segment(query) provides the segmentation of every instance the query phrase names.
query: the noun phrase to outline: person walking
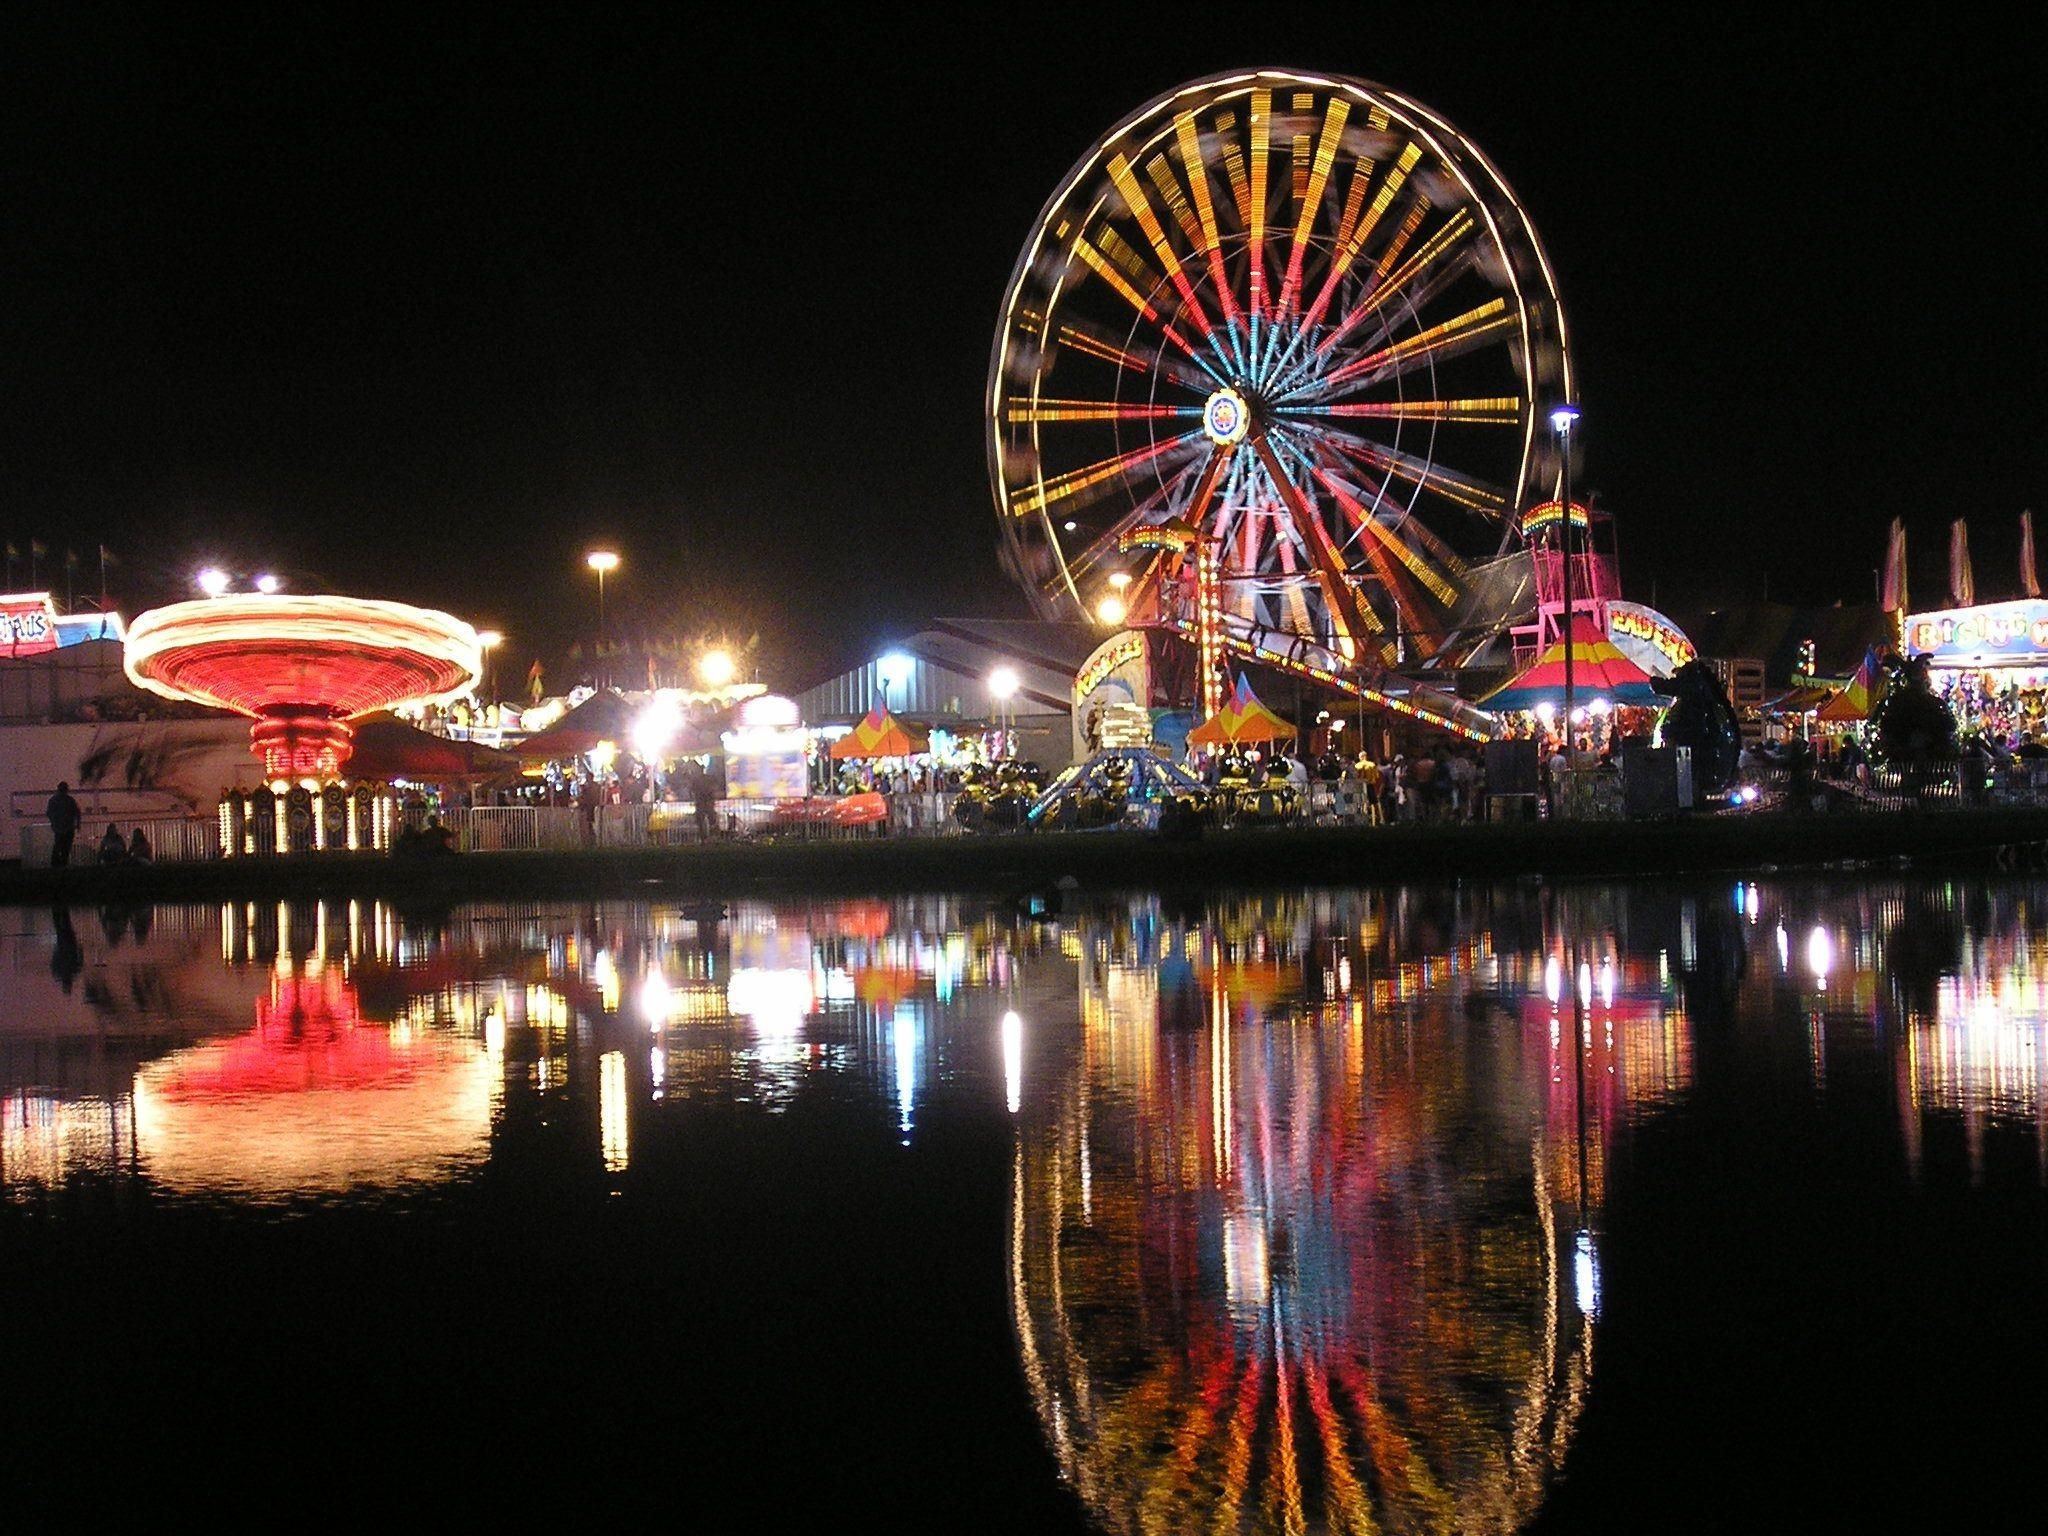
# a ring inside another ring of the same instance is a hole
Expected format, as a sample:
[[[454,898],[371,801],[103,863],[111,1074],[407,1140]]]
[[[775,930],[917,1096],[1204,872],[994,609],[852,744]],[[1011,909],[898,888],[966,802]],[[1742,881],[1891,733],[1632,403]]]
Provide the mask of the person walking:
[[[67,781],[61,781],[46,803],[46,815],[52,834],[51,868],[68,866],[72,848],[83,815],[77,801],[71,794]]]

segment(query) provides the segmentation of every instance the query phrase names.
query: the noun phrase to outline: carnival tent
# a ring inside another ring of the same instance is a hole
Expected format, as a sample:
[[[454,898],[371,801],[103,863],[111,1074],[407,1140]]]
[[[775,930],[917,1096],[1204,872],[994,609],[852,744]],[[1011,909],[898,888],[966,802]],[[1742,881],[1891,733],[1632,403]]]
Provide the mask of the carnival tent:
[[[611,688],[597,691],[557,720],[553,725],[513,745],[511,749],[524,763],[548,763],[584,755],[606,740],[623,748],[630,744],[635,708],[625,695]]]
[[[1650,674],[1625,656],[1584,617],[1576,617],[1570,627],[1574,702],[1605,698],[1611,705],[1660,707],[1670,701],[1653,687]],[[1478,701],[1481,707],[1499,714],[1534,709],[1541,704],[1561,706],[1564,692],[1565,642],[1551,644],[1526,670]]]
[[[907,757],[929,751],[929,739],[925,734],[906,725],[877,705],[847,734],[831,744],[828,755],[835,760]]]
[[[1190,730],[1186,739],[1190,745],[1207,747],[1253,742],[1265,742],[1293,738],[1297,733],[1294,726],[1280,717],[1256,698],[1244,674],[1240,671],[1231,694],[1217,714]]]
[[[1847,685],[1818,707],[1815,712],[1817,720],[1833,723],[1860,723],[1869,720],[1877,703],[1879,671],[1880,664],[1877,650],[1873,647],[1867,650],[1863,661]]]
[[[477,742],[453,739],[424,731],[395,716],[382,713],[352,722],[353,748],[346,765],[349,778],[382,781],[402,780],[423,784],[452,784],[516,778],[521,767],[518,757]]]

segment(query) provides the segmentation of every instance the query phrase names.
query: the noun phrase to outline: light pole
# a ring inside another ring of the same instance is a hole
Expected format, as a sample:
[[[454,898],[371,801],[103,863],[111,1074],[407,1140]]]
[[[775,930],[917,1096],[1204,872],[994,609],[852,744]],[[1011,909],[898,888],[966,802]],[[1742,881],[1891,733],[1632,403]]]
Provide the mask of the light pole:
[[[988,684],[990,692],[998,704],[999,729],[1003,735],[1006,755],[1014,756],[1014,746],[1008,724],[1010,713],[1010,703],[1019,689],[1020,680],[1014,668],[1005,665],[996,667],[989,675]]]
[[[600,686],[609,686],[608,667],[603,656],[606,634],[605,611],[605,580],[607,573],[617,568],[620,556],[609,550],[594,550],[587,554],[586,563],[597,575],[599,605],[597,647],[599,666],[593,671]]]
[[[1577,405],[1566,402],[1551,411],[1550,423],[1558,438],[1561,460],[1561,494],[1560,547],[1563,557],[1562,603],[1563,617],[1564,758],[1568,773],[1574,763],[1573,710],[1575,696],[1573,648],[1574,599],[1572,555],[1571,433],[1581,413]]]

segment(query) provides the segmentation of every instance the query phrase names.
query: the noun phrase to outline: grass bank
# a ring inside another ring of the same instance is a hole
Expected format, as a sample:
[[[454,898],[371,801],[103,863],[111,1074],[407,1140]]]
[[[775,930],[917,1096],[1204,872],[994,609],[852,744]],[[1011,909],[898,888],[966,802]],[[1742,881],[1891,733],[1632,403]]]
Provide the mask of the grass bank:
[[[2048,864],[2048,810],[1998,810],[1818,816],[1690,817],[1658,822],[1534,823],[1244,830],[1179,841],[1133,832],[990,835],[819,843],[728,842],[661,848],[461,854],[425,860],[376,855],[321,855],[137,867],[48,869],[0,866],[0,903],[27,904],[348,897],[454,901],[493,898],[885,893],[918,890],[1030,892],[1070,877],[1087,889],[1189,889],[1453,879],[1597,880],[1661,874],[1748,874],[1828,866],[2040,869]]]

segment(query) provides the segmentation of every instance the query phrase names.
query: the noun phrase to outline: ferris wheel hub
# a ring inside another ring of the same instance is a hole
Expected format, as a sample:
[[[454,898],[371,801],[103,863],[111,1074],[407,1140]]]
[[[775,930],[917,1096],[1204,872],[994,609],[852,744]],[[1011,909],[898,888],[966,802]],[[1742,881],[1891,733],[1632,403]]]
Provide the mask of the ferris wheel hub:
[[[1243,395],[1233,388],[1226,387],[1211,394],[1204,406],[1202,418],[1204,430],[1210,439],[1220,447],[1234,446],[1245,439],[1251,422],[1251,410]]]

